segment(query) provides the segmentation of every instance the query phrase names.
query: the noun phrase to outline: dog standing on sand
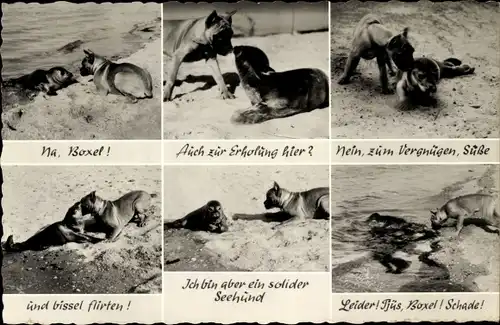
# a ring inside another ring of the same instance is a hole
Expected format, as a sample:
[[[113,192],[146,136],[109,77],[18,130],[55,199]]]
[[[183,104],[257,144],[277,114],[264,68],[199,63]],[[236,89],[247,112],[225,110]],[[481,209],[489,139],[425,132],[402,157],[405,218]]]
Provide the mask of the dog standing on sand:
[[[463,228],[466,218],[476,219],[474,223],[478,224],[482,228],[489,232],[500,234],[499,228],[500,224],[500,215],[498,203],[498,198],[491,195],[483,194],[470,194],[457,197],[450,200],[437,210],[431,210],[431,222],[433,229],[440,229],[448,219],[454,219],[457,221],[455,226],[456,230],[456,236],[458,236]]]
[[[282,118],[329,106],[329,80],[326,74],[318,69],[307,68],[276,72],[270,66],[269,60],[265,53],[258,48],[250,46],[236,46],[233,51],[236,65],[242,86],[246,93],[253,107],[249,109],[235,112],[232,118],[232,122],[240,124],[252,124],[259,123],[276,118]]]
[[[217,55],[227,56],[232,50],[232,46],[231,39],[233,35],[232,24],[232,16],[236,11],[221,15],[214,10],[206,17],[194,19],[180,20],[165,20],[163,23],[163,54],[170,60],[166,66],[166,84],[164,88],[163,101],[171,101],[174,86],[180,65],[184,62],[193,62],[205,60],[212,70],[212,74],[219,88],[221,99],[233,99],[234,95],[229,92],[222,76],[217,59]]]
[[[105,96],[110,93],[127,97],[132,103],[136,103],[138,99],[152,98],[152,78],[148,71],[133,64],[129,63],[114,63],[102,56],[96,54],[90,50],[84,50],[85,57],[82,61],[80,71],[81,76],[94,75],[93,81],[99,93]]]
[[[387,67],[392,75],[396,74],[392,65],[392,61],[400,71],[408,71],[413,65],[413,57],[414,49],[408,40],[408,28],[404,28],[403,32],[396,35],[384,26],[380,18],[372,14],[368,14],[361,19],[356,28],[354,34],[351,51],[348,56],[344,72],[338,82],[339,84],[343,85],[348,83],[356,68],[361,58],[369,61],[376,57],[380,75],[380,80],[382,88],[382,93],[386,94],[393,93],[388,84]]]
[[[301,192],[293,192],[279,186],[278,182],[274,182],[273,187],[267,191],[264,203],[265,208],[268,209],[277,208],[291,216],[290,218],[282,222],[280,225],[284,225],[291,222],[304,221],[307,219],[330,219],[330,204],[329,187],[321,187]]]

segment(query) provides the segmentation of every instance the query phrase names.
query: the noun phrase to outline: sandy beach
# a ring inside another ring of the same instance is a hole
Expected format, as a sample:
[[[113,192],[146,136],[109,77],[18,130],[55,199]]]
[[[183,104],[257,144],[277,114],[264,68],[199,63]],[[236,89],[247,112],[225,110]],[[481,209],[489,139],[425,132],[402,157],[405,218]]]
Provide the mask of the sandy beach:
[[[63,219],[67,209],[76,201],[93,190],[104,199],[113,200],[132,190],[142,189],[150,193],[155,193],[159,196],[153,199],[149,212],[150,218],[144,227],[138,227],[133,223],[128,224],[114,243],[80,244],[72,243],[38,252],[28,251],[17,253],[4,253],[2,272],[5,293],[107,293],[161,293],[161,169],[157,167],[63,167],[59,166],[47,167],[24,166],[22,167],[3,167],[4,178],[2,206],[4,210],[3,223],[4,239],[13,234],[15,242],[24,241],[44,226]],[[104,233],[91,234],[103,239]]]
[[[148,70],[152,77],[153,85],[153,98],[140,100],[135,104],[128,102],[125,97],[113,95],[102,96],[98,94],[95,85],[92,81],[92,76],[86,77],[80,77],[78,64],[68,68],[74,75],[79,77],[80,82],[58,91],[58,96],[46,96],[39,94],[32,100],[4,93],[7,89],[3,89],[4,98],[2,120],[5,126],[2,130],[2,137],[7,140],[27,140],[34,139],[38,140],[47,139],[53,140],[132,139],[161,139],[161,56],[160,23],[157,19],[143,25],[134,27],[131,32],[138,27],[148,34],[147,41],[142,47],[131,54],[124,57],[107,57],[113,61],[132,63]],[[84,56],[80,48],[81,60]],[[6,124],[14,128],[9,128]]]
[[[450,3],[433,3],[426,1],[411,3],[394,2],[386,3],[349,1],[345,3],[331,3],[331,31],[332,123],[332,138],[493,138],[498,137],[499,72],[498,5],[492,2],[484,3],[465,1]],[[463,63],[475,67],[475,74],[441,81],[438,85],[438,94],[439,104],[437,108],[427,108],[421,107],[411,111],[399,111],[395,109],[396,95],[382,95],[376,60],[367,61],[361,60],[356,73],[349,84],[340,86],[337,82],[343,71],[348,52],[351,46],[354,29],[361,17],[369,13],[377,14],[390,30],[399,33],[406,27],[410,27],[409,38],[415,49],[415,57],[424,56],[442,60],[451,57],[459,58]]]
[[[181,65],[177,81],[184,81],[173,89],[173,101],[163,103],[164,117],[164,139],[250,139],[255,138],[264,139],[287,138],[329,138],[329,108],[319,109],[287,118],[272,120],[256,125],[235,125],[230,122],[230,118],[236,110],[250,107],[250,102],[240,84],[234,61],[234,55],[230,54],[225,57],[218,56],[218,61],[225,81],[229,86],[230,91],[234,91],[235,99],[225,100],[218,98],[218,88],[213,79],[210,68],[203,62],[190,63]],[[318,32],[303,34],[281,34],[258,37],[233,38],[233,46],[242,45],[256,46],[263,50],[269,58],[271,66],[275,71],[282,71],[301,68],[319,68],[328,74],[328,32]]]
[[[316,166],[312,167],[300,166],[236,166],[230,167],[224,166],[200,167],[166,167],[165,178],[170,180],[165,186],[165,203],[167,207],[164,220],[172,220],[180,218],[211,200],[220,200],[226,215],[230,219],[237,215],[250,215],[254,220],[230,220],[229,232],[216,234],[183,230],[167,230],[165,234],[165,260],[181,259],[178,263],[165,266],[165,271],[328,271],[329,257],[328,241],[329,233],[329,220],[312,220],[296,225],[292,224],[273,230],[272,228],[278,222],[267,219],[262,219],[260,215],[266,212],[276,212],[272,210],[266,211],[263,204],[266,193],[275,180],[282,186],[293,191],[301,191],[315,187],[328,186],[328,166]],[[191,179],[196,179],[196,185],[190,182]]]

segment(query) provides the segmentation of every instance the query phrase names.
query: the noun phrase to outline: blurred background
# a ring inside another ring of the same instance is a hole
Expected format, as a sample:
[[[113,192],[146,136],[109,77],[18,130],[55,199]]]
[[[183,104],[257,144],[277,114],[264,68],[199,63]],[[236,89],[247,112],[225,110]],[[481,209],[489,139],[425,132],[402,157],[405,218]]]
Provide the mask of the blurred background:
[[[233,24],[234,37],[264,36],[266,35],[286,33],[307,33],[328,30],[328,5],[327,1],[312,3],[303,2],[291,3],[278,2],[272,3],[264,3],[260,4],[247,1],[243,1],[236,3],[181,3],[175,2],[163,4],[163,20],[171,20],[197,18],[209,15],[212,10],[216,10],[220,13],[238,10],[233,17]]]

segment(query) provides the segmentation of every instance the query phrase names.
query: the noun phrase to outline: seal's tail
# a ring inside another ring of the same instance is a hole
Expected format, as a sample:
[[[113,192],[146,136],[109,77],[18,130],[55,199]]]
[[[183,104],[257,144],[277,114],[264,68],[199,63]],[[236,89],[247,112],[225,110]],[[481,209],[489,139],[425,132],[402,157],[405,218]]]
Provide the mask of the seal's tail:
[[[21,247],[19,247],[19,244],[15,244],[13,240],[13,235],[10,235],[4,245],[4,247],[5,251],[12,252],[14,252],[21,251]]]
[[[240,111],[235,112],[233,116],[231,117],[231,121],[236,124],[256,124],[264,122],[273,119],[277,118],[281,118],[291,116],[301,112],[301,110],[291,108],[273,109],[262,103],[258,103],[254,108],[246,110]]]
[[[445,64],[449,64],[455,66],[460,66],[462,64],[461,60],[460,60],[456,58],[450,57],[452,58],[448,58],[443,61]]]
[[[183,223],[184,220],[182,219],[178,219],[170,222],[164,222],[164,229],[174,229],[183,228],[184,224]]]

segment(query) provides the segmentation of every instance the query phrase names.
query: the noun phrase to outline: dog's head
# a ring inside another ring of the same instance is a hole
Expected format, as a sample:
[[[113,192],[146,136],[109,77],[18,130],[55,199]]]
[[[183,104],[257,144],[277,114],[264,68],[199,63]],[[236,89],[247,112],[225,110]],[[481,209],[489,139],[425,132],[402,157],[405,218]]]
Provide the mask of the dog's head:
[[[433,230],[437,230],[441,228],[442,224],[448,219],[447,215],[443,210],[439,209],[433,209],[435,210],[430,210],[431,215],[430,219],[432,228]]]
[[[83,50],[83,51],[85,55],[81,63],[80,72],[81,76],[86,76],[91,75],[94,73],[93,68],[94,65],[96,60],[96,55],[93,51],[89,50]]]
[[[210,223],[214,226],[214,231],[221,233],[228,231],[228,225],[227,218],[219,201],[213,200],[207,203],[207,213],[206,217],[209,218]]]
[[[105,201],[98,196],[96,195],[96,191],[92,191],[92,192],[83,197],[80,201],[81,205],[82,214],[84,215],[89,214],[93,214],[97,213],[103,209],[104,207]]]
[[[440,71],[438,66],[433,60],[426,58],[420,58],[415,60],[413,68],[411,70],[410,76],[412,85],[417,88],[423,93],[427,95],[431,95],[437,91],[437,83],[440,77]]]
[[[232,16],[237,12],[235,11],[221,15],[219,15],[215,10],[205,19],[205,35],[209,42],[211,46],[217,54],[224,56],[228,54],[232,51],[233,47],[231,41],[233,35],[232,24]]]
[[[282,190],[278,183],[274,181],[273,187],[267,191],[266,196],[264,203],[265,208],[268,209],[277,208],[281,208],[282,206],[282,202],[281,198],[282,194]]]
[[[414,60],[413,56],[414,52],[414,48],[410,43],[408,39],[408,32],[410,28],[406,27],[401,34],[396,35],[392,37],[387,45],[387,50],[389,53],[392,60],[395,64],[399,70],[405,71],[409,71],[413,66]]]
[[[74,77],[74,76],[71,72],[66,69],[62,67],[54,67],[48,70],[48,77],[50,77],[54,82],[55,83],[60,86],[67,86],[76,82],[77,82]]]
[[[237,67],[243,67],[254,74],[260,79],[263,76],[268,76],[275,72],[270,66],[269,60],[266,54],[260,49],[256,47],[250,46],[235,46],[233,50]]]

